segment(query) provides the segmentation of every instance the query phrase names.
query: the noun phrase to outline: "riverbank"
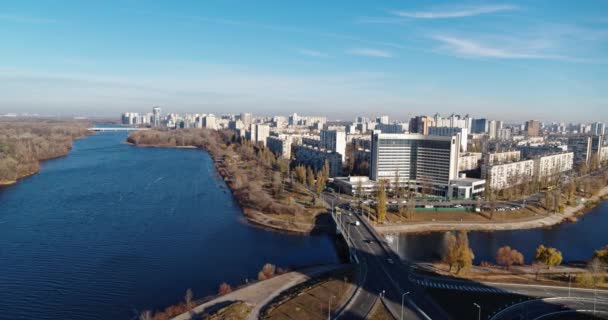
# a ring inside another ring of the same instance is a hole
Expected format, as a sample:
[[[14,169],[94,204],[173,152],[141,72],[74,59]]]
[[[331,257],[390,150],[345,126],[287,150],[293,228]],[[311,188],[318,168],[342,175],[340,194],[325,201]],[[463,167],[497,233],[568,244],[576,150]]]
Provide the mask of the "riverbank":
[[[85,122],[73,121],[52,121],[43,119],[27,120],[17,119],[19,120],[1,121],[0,134],[0,186],[10,186],[25,178],[29,177],[38,173],[42,162],[67,156],[72,149],[73,141],[90,135]]]
[[[593,209],[599,202],[604,197],[608,195],[608,185],[583,203],[574,206],[569,206],[564,208],[564,213],[555,213],[551,215],[535,219],[521,221],[499,222],[470,222],[466,221],[460,222],[429,222],[415,223],[374,225],[377,231],[384,234],[393,233],[416,233],[442,231],[455,231],[459,230],[472,231],[494,231],[509,230],[530,229],[547,227],[559,224],[575,218]]]
[[[135,132],[129,135],[126,143],[135,146],[173,148],[199,148],[207,152],[213,159],[215,168],[232,193],[247,220],[257,226],[278,231],[301,234],[309,234],[328,227],[319,217],[323,213],[327,211],[324,204],[318,200],[310,190],[289,177],[288,172],[289,162],[276,157],[266,149],[250,143],[241,141],[231,132],[207,130],[177,130],[175,131],[147,131]]]

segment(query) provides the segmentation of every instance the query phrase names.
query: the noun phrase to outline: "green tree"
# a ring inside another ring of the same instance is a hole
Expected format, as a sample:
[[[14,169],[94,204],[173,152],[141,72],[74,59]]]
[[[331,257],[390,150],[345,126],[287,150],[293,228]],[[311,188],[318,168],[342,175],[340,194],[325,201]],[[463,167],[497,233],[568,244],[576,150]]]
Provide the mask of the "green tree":
[[[562,253],[555,248],[549,247],[545,247],[544,245],[540,245],[536,250],[535,256],[535,260],[544,264],[550,269],[554,266],[560,265],[562,261]]]
[[[386,217],[387,207],[386,202],[387,200],[386,195],[385,184],[384,180],[380,180],[378,184],[377,197],[377,201],[376,208],[378,223],[383,223]]]

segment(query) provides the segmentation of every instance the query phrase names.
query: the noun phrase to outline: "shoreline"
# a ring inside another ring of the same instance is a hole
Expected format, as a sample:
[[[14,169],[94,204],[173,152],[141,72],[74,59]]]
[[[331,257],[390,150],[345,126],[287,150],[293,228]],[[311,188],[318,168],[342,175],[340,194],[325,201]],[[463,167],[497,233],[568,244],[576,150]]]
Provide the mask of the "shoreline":
[[[41,164],[44,162],[61,158],[68,156],[72,149],[72,147],[70,147],[70,149],[64,154],[53,157],[42,159],[37,160],[38,164],[36,170],[34,170],[18,177],[14,180],[6,180],[0,181],[0,187],[5,187],[14,185],[22,180],[35,175],[39,173],[40,171]],[[84,137],[79,137],[82,138]]]
[[[198,149],[207,153],[213,161],[216,172],[222,179],[230,191],[242,212],[246,220],[254,226],[276,232],[280,232],[292,234],[307,235],[311,234],[314,229],[315,231],[315,225],[301,222],[296,224],[304,226],[300,228],[294,226],[273,224],[273,222],[284,224],[288,224],[291,222],[273,217],[271,215],[260,212],[253,208],[243,206],[239,200],[235,195],[233,191],[231,182],[232,176],[223,168],[218,160],[210,151],[202,147],[192,146],[174,146],[160,145],[138,144],[126,141],[122,143],[135,147],[158,148],[183,149]]]
[[[608,195],[608,186],[605,186],[595,195],[590,198],[586,199],[585,203],[567,207],[564,209],[564,213],[555,213],[551,215],[536,219],[523,221],[500,222],[425,222],[408,224],[390,225],[374,225],[375,230],[381,234],[394,233],[404,234],[411,233],[440,232],[451,231],[495,231],[518,230],[541,228],[557,225],[567,221],[568,219],[585,214],[592,210],[602,203],[602,197]],[[593,206],[588,207],[585,205],[592,202]]]

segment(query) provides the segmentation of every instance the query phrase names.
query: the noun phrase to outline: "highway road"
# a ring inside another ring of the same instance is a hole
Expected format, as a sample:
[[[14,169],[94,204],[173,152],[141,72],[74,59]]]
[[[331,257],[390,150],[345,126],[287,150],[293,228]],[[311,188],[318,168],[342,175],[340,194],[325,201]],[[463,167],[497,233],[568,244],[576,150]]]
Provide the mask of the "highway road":
[[[382,298],[391,312],[397,319],[401,319],[401,301],[404,300],[403,319],[427,319],[440,320],[449,318],[447,314],[426,294],[425,290],[409,280],[410,267],[408,263],[400,261],[399,257],[389,249],[382,237],[361,217],[344,205],[339,218],[352,245],[360,264],[362,273],[360,289],[341,315],[340,319],[365,319],[378,298]],[[331,195],[325,195],[325,201],[336,204],[341,202]],[[358,220],[360,225],[355,225]]]

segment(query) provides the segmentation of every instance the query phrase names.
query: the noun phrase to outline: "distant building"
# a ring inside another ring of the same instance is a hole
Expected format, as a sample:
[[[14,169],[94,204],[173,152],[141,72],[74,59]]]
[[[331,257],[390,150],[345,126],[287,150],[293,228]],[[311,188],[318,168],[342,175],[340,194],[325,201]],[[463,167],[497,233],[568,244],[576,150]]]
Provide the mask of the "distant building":
[[[239,117],[240,121],[242,121],[243,124],[245,128],[246,128],[250,127],[253,122],[253,115],[250,113],[241,113]]]
[[[528,137],[536,137],[540,135],[541,124],[539,121],[535,120],[530,120],[526,122],[525,127],[526,132]]]
[[[266,140],[269,136],[270,134],[270,128],[268,125],[262,124],[252,124],[250,127],[249,137],[248,137],[252,142],[256,143],[260,143],[265,146],[266,144]]]
[[[418,116],[411,119],[410,118],[409,127],[409,133],[417,133],[425,135],[428,135],[428,131],[430,127],[434,126],[434,119],[430,117],[426,116]]]
[[[389,116],[385,115],[378,117],[376,120],[377,123],[384,124],[388,124],[389,122]]]
[[[593,135],[604,135],[605,133],[605,125],[604,123],[596,122],[592,124],[591,123],[591,128],[590,133]]]
[[[386,123],[379,123],[376,125],[376,129],[381,131],[385,133],[404,133],[406,130],[406,124],[400,123],[384,124]]]
[[[472,129],[471,133],[487,133],[488,131],[488,121],[489,120],[481,118],[483,119],[476,119],[472,120]]]
[[[330,151],[339,153],[342,157],[342,161],[345,161],[346,151],[346,135],[345,131],[337,130],[320,130],[320,147]]]
[[[203,117],[203,124],[202,122],[203,128],[211,129],[212,130],[217,130],[218,127],[217,126],[216,117],[213,115],[207,115]]]
[[[488,124],[489,128],[488,129],[488,134],[490,139],[497,139],[498,137],[499,130],[501,130],[503,126],[503,125],[502,121],[492,120],[490,120]]]
[[[153,123],[152,123],[154,127],[160,127],[161,121],[161,108],[159,107],[153,107]]]

